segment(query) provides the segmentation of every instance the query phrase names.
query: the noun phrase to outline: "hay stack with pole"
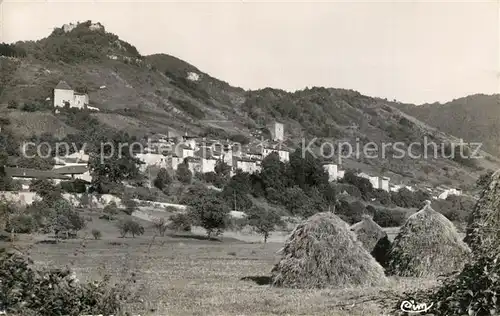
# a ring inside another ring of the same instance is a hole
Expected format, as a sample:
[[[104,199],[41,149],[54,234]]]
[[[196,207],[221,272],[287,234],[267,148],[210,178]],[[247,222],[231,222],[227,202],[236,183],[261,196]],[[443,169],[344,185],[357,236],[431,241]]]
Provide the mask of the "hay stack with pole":
[[[470,250],[466,244],[462,241],[453,223],[444,216],[431,208],[431,202],[427,201],[425,206],[421,210],[409,217],[405,224],[401,229],[394,241],[392,248],[389,254],[388,271],[391,274],[407,277],[435,277],[455,272],[461,270],[470,257]]]
[[[384,267],[386,266],[388,259],[388,254],[391,248],[391,243],[388,238],[387,234],[377,223],[373,221],[372,217],[368,215],[363,215],[363,220],[351,226],[350,230],[355,233],[358,240],[362,243],[364,248]]]
[[[283,256],[272,270],[272,285],[295,288],[314,288],[360,286],[375,286],[385,284],[387,280],[383,269],[363,247],[354,234],[349,228],[348,224],[332,213],[318,213],[307,219],[296,227],[286,242],[281,252]]]
[[[477,202],[470,216],[466,232],[466,236],[464,240],[470,247],[473,252],[480,254],[486,250],[486,251],[497,248],[499,246],[500,238],[500,170],[497,170],[492,176],[488,185],[482,193],[480,198]]]

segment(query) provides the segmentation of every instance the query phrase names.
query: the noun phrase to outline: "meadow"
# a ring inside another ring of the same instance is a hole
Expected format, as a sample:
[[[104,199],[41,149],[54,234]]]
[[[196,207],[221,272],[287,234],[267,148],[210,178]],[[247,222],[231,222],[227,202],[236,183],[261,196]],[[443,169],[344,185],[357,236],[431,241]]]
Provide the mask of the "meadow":
[[[125,281],[134,294],[127,307],[133,314],[148,315],[394,315],[389,311],[397,304],[405,291],[431,286],[436,280],[400,278],[391,278],[389,286],[382,288],[355,288],[308,290],[278,288],[269,286],[270,271],[280,256],[279,251],[286,236],[286,232],[275,232],[266,245],[259,240],[260,236],[231,232],[227,232],[218,240],[207,240],[200,229],[194,229],[192,233],[181,233],[169,232],[163,237],[157,236],[149,221],[141,221],[146,230],[144,235],[135,238],[129,237],[121,238],[114,221],[101,220],[95,213],[88,212],[85,216],[90,220],[85,230],[79,233],[80,239],[62,241],[56,244],[49,243],[46,235],[23,235],[17,245],[25,249],[38,266],[55,267],[70,267],[81,281],[99,279],[108,274],[114,281]],[[93,229],[99,229],[102,233],[101,240],[94,240],[89,232]],[[397,228],[388,230],[390,238],[394,238]]]

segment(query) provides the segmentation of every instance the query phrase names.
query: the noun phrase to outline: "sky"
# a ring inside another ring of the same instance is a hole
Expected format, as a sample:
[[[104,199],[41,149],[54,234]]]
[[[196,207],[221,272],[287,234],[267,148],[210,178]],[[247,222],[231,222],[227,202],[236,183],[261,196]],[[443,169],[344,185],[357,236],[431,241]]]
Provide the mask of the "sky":
[[[469,2],[432,2],[414,1],[410,2],[270,1],[241,0],[223,1],[48,1],[28,1],[4,0],[1,5],[0,41],[36,40],[48,36],[53,28],[71,22],[90,20],[101,23],[111,32],[137,47],[141,54],[166,53],[181,58],[214,77],[246,89],[270,87],[292,91],[306,87],[319,86],[352,89],[368,95],[417,104],[449,101],[453,99],[476,93],[500,93],[499,11],[500,7],[497,1]]]

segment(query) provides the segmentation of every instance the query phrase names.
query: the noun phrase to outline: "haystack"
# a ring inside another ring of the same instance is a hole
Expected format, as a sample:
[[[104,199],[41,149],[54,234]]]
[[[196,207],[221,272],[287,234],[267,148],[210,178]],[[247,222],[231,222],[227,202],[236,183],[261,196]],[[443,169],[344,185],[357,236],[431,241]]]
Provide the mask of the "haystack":
[[[313,288],[359,286],[373,286],[385,284],[386,280],[383,269],[365,249],[350,230],[348,224],[332,213],[318,213],[304,221],[296,227],[286,242],[282,252],[283,256],[277,265],[272,269],[272,285],[296,288]]]
[[[395,239],[390,254],[389,252],[390,259],[388,265],[388,273],[396,275],[410,277],[433,277],[454,272],[463,268],[464,264],[468,261],[470,253],[470,249],[461,239],[454,225],[446,217],[432,209],[429,200],[426,206],[416,213],[410,216]]]
[[[474,253],[480,254],[485,250],[489,250],[492,248],[498,248],[500,240],[500,170],[493,174],[489,184],[482,193],[471,214],[467,228],[466,235],[464,240],[470,247]]]
[[[351,230],[356,234],[358,240],[362,243],[364,248],[383,266],[387,265],[388,255],[391,248],[391,243],[388,238],[387,234],[377,223],[373,221],[372,217],[367,215],[363,215],[363,220],[351,226]]]

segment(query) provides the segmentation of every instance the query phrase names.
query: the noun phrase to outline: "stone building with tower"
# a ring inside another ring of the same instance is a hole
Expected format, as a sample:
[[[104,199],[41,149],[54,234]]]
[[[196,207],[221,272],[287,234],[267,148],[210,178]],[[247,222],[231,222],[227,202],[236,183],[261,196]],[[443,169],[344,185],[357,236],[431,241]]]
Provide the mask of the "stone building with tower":
[[[89,103],[89,98],[88,94],[75,92],[65,81],[60,81],[54,90],[53,104],[55,108],[59,107],[62,108],[67,105],[71,108],[75,108],[82,109],[87,107]]]
[[[284,139],[284,125],[281,123],[275,122],[271,125],[270,130],[270,131],[272,138],[273,141],[283,141]]]

